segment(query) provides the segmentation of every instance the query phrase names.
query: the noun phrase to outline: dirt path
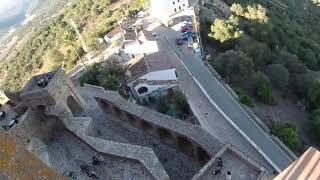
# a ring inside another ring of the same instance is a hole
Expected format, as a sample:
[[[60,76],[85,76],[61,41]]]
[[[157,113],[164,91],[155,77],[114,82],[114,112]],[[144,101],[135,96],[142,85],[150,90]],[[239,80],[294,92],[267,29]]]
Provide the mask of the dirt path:
[[[302,146],[306,146],[307,147],[302,147],[302,150],[307,149],[305,148],[311,146],[309,145],[315,146],[315,145],[310,137],[308,130],[308,117],[309,113],[307,111],[303,111],[299,109],[296,105],[297,100],[298,100],[295,96],[291,95],[290,95],[286,98],[282,97],[280,93],[281,92],[274,91],[274,95],[276,100],[277,100],[277,105],[273,106],[267,105],[262,103],[256,102],[253,109],[252,107],[252,109],[255,113],[265,124],[270,125],[272,122],[272,120],[276,122],[283,123],[290,123],[295,124],[298,130],[299,135],[302,142]]]

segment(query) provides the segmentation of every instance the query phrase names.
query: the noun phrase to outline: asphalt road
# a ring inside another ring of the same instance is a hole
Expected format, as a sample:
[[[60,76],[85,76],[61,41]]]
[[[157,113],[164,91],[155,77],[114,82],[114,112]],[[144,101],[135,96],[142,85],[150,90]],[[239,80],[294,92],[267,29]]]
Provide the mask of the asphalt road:
[[[241,107],[237,102],[224,88],[220,83],[208,70],[203,64],[201,60],[198,56],[195,56],[192,50],[185,47],[181,48],[175,44],[175,39],[177,36],[177,32],[169,32],[164,36],[166,37],[177,54],[189,70],[211,102],[236,129],[258,150],[269,162],[277,171],[281,171],[288,167],[293,161],[288,157],[286,153],[282,151],[278,145],[274,143],[272,139],[261,129],[257,125],[248,115]],[[214,123],[209,124],[214,126]]]

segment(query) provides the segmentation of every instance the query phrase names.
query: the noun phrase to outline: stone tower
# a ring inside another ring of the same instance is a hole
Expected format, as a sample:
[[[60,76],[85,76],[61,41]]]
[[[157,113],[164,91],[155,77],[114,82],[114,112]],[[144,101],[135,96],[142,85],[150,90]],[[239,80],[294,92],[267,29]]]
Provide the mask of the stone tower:
[[[21,92],[20,94],[21,102],[20,106],[34,108],[32,109],[44,110],[45,114],[50,115],[56,116],[63,121],[67,119],[71,119],[73,117],[79,117],[86,107],[86,103],[77,90],[71,81],[67,76],[64,70],[61,69],[56,72],[52,72],[32,77]]]

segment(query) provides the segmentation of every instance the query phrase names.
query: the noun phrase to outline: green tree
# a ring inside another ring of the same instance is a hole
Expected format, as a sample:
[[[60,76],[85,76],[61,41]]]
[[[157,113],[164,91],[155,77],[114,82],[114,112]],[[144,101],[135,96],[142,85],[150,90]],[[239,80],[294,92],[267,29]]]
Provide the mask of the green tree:
[[[65,61],[65,57],[64,56],[61,52],[56,49],[52,49],[54,50],[49,50],[45,57],[46,61],[48,61],[49,64],[50,62],[50,69],[51,71],[56,70],[60,67],[61,67],[62,63]]]
[[[311,49],[307,49],[303,51],[302,59],[305,63],[309,69],[313,70],[317,70],[318,68],[318,61],[316,57],[316,55]]]
[[[320,142],[320,109],[317,109],[313,111],[310,117],[310,129],[312,134],[315,138],[316,139]]]
[[[245,8],[243,8],[241,4],[233,3],[230,8],[230,10],[236,14],[238,16],[243,16],[245,13]]]
[[[241,51],[248,55],[247,56],[251,57],[253,61],[256,68],[258,68],[262,67],[267,63],[266,61],[266,57],[270,52],[268,51],[270,51],[266,44],[259,42],[253,39],[249,36],[243,35],[238,41],[236,47],[236,49]]]
[[[274,56],[271,57],[274,58],[270,61],[274,64],[283,64],[288,70],[290,74],[295,74],[306,73],[307,71],[307,70],[306,66],[302,63],[301,62],[297,56],[286,51],[282,50],[280,51],[275,53]]]
[[[272,64],[268,66],[266,70],[266,73],[270,79],[273,85],[278,88],[283,89],[286,87],[287,87],[289,80],[289,73],[288,71],[283,65],[279,64]]]
[[[89,49],[89,50],[93,51],[97,51],[101,50],[101,46],[99,42],[96,38],[90,38],[87,42],[87,46]]]
[[[264,103],[269,104],[271,105],[275,103],[275,101],[273,97],[272,92],[270,81],[268,77],[263,73],[259,71],[254,75],[254,90],[255,94],[259,100],[263,102]]]
[[[110,90],[114,91],[119,90],[121,84],[124,80],[124,74],[123,72],[118,66],[114,65],[110,65],[109,68],[106,68],[101,65],[101,63],[95,63],[90,67],[88,71],[85,75],[81,77],[80,82],[82,86],[84,82],[85,83],[100,86],[108,90]]]
[[[230,80],[231,82],[236,83],[242,82],[244,80],[248,79],[251,75],[253,71],[253,66],[254,66],[251,58],[247,57],[243,52],[239,51],[229,50],[231,51],[227,51],[224,53],[219,54],[217,58],[213,61],[213,65],[216,70],[224,77]]]
[[[247,95],[243,94],[242,94],[239,96],[240,100],[241,103],[246,105],[250,107],[253,107],[253,99]]]
[[[249,20],[254,20],[259,22],[260,23],[267,23],[269,19],[267,15],[267,11],[266,8],[265,8],[259,4],[248,5],[248,6],[244,8],[239,4],[233,3],[230,9],[230,10],[234,12],[237,16],[241,16]]]
[[[312,109],[316,109],[320,108],[320,83],[319,81],[315,81],[311,87],[308,91],[307,99],[308,105],[309,108]]]
[[[180,116],[178,117],[183,119],[185,118],[189,115],[191,110],[190,109],[189,104],[187,100],[187,98],[182,92],[178,91],[179,92],[175,92],[173,99],[174,97],[174,103],[177,109],[177,115]]]
[[[168,101],[163,98],[160,98],[157,105],[157,109],[160,113],[165,114],[170,110],[169,104]]]
[[[98,80],[100,86],[108,90],[110,90],[114,91],[118,90],[119,87],[121,82],[120,83],[121,78],[120,80],[116,75],[109,72],[105,72],[101,73],[101,74],[97,76],[97,80]]]
[[[289,123],[282,125],[278,126],[275,126],[272,133],[278,137],[279,137],[280,140],[285,144],[292,150],[296,150],[299,148],[300,142],[298,133],[297,128],[292,124],[287,124]]]
[[[293,91],[300,97],[307,97],[309,89],[313,86],[314,78],[310,73],[305,73],[301,74],[290,74],[290,86]]]
[[[216,40],[220,41],[222,43],[229,40],[235,39],[241,37],[242,33],[239,28],[238,25],[238,19],[233,16],[232,16],[228,19],[230,20],[226,20],[216,19],[211,27],[211,31],[208,36],[215,39]]]

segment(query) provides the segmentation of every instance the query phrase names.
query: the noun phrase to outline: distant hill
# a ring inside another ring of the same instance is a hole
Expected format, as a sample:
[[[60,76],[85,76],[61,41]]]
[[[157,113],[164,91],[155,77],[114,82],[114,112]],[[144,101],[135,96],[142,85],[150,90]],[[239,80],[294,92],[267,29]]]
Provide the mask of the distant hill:
[[[33,75],[50,71],[55,70],[62,66],[67,70],[72,69],[78,62],[78,55],[82,56],[85,54],[84,50],[76,32],[70,22],[71,20],[75,22],[87,46],[89,51],[99,51],[101,47],[97,39],[102,37],[113,29],[121,18],[130,16],[144,7],[148,7],[148,0],[44,0],[33,3],[33,7],[29,10],[31,14],[37,15],[34,19],[11,34],[4,46],[0,47],[0,88],[13,91],[21,89],[26,81]]]
[[[76,0],[31,0],[24,6],[27,6],[27,9],[16,16],[11,18],[10,20],[2,22],[0,22],[0,41],[4,41],[8,39],[12,39],[10,38],[17,35],[19,36],[21,32],[21,28],[23,29],[22,32],[26,31],[22,24],[25,24],[23,23],[32,19],[36,22],[41,22],[42,20],[47,18],[58,11],[59,11],[64,7],[70,2]],[[8,35],[8,31],[13,28],[17,28],[18,29],[17,33],[14,33],[10,36]]]

